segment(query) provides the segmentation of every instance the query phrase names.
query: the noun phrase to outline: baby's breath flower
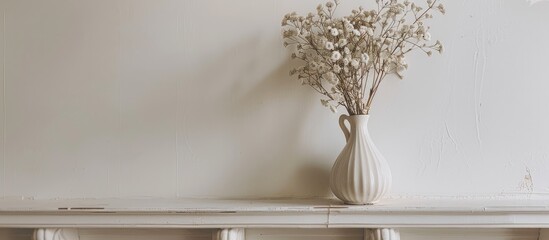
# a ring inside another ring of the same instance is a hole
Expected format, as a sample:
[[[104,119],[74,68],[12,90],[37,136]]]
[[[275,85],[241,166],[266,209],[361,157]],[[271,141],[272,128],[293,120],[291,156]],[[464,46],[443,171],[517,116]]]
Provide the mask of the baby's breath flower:
[[[349,55],[351,52],[349,48],[347,47],[344,48],[344,53],[347,55]]]
[[[341,55],[342,56],[340,52],[338,51],[333,51],[331,56],[331,60],[334,62],[339,61],[337,60],[341,59]]]
[[[320,100],[322,105],[326,107],[328,106],[328,100],[322,99]]]
[[[443,4],[441,2],[437,7],[438,10],[443,14],[445,14],[446,10],[445,12],[445,8]]]
[[[335,74],[333,72],[329,71],[326,75],[327,79],[326,79],[329,83],[333,85],[337,84],[337,83],[336,79],[337,81]]]
[[[423,38],[424,40],[429,41],[431,40],[431,34],[429,32],[425,32],[427,33],[424,33]]]
[[[358,60],[354,59],[351,61],[351,66],[352,66],[356,69],[358,69],[360,64]]]
[[[319,4],[317,7],[317,11],[319,12],[323,11],[324,8],[323,8],[322,4]]]
[[[326,41],[325,48],[328,50],[334,50],[334,45],[333,43],[328,41],[327,43]]]
[[[341,72],[341,67],[338,65],[334,65],[333,69],[335,73],[337,73]]]
[[[370,57],[369,56],[367,53],[364,53],[361,55],[361,59],[363,63],[368,63]]]
[[[347,39],[343,38],[341,38],[338,43],[338,45],[341,47],[345,47],[343,46],[347,45],[348,42]]]
[[[289,73],[290,73],[290,76],[295,75],[297,73],[297,69],[291,69]]]
[[[344,106],[350,114],[368,114],[370,109],[371,97],[377,90],[382,79],[372,81],[374,75],[383,77],[387,74],[394,74],[403,78],[403,72],[408,66],[405,60],[405,55],[412,50],[419,49],[431,57],[433,51],[442,53],[444,49],[440,41],[430,44],[431,38],[430,29],[425,23],[432,17],[435,12],[445,13],[444,6],[435,0],[428,0],[427,7],[423,8],[409,0],[376,0],[379,10],[368,10],[360,7],[351,11],[349,15],[342,17],[336,17],[335,11],[339,4],[338,0],[331,0],[327,3],[318,5],[316,12],[301,16],[294,12],[284,15],[281,23],[284,46],[292,49],[291,58],[300,60],[301,65],[296,68],[290,70],[290,75],[294,75],[302,84],[311,86],[326,97],[321,100],[322,105],[335,112],[338,106]],[[377,84],[365,86],[364,83],[378,82]],[[367,74],[375,71],[380,74]]]
[[[398,60],[398,64],[401,65],[407,65],[404,57],[399,57]]]

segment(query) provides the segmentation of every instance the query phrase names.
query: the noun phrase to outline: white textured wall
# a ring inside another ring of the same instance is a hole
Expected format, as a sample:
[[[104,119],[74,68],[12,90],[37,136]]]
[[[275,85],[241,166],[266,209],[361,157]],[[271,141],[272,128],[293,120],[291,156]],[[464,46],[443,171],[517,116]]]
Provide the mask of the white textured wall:
[[[265,0],[0,0],[0,164],[0,196],[10,197],[25,196],[41,198],[64,197],[123,197],[127,196],[188,197],[294,197],[329,196],[328,172],[344,142],[337,124],[337,116],[322,108],[315,93],[287,77],[290,66],[288,54],[282,46],[279,27],[282,14],[295,10],[301,13],[314,9],[318,1]],[[440,195],[494,194],[524,192],[549,193],[549,78],[547,74],[549,50],[549,2],[530,3],[523,0],[448,1],[446,16],[435,18],[431,35],[446,44],[446,54],[428,59],[420,54],[410,55],[406,80],[389,79],[381,88],[372,113],[371,129],[374,138],[390,163],[394,177],[393,195]],[[359,4],[371,6],[373,1],[343,0],[342,13]],[[524,181],[529,169],[532,181]]]

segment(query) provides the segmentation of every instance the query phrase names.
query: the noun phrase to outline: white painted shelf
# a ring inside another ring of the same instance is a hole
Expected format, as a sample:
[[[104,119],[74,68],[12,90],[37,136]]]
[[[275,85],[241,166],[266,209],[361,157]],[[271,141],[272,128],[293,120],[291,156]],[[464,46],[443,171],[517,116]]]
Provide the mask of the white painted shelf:
[[[0,227],[21,228],[66,228],[70,227],[87,228],[202,228],[382,228],[395,228],[412,227],[417,228],[436,227],[453,228],[464,227],[487,228],[549,228],[549,199],[430,199],[388,199],[379,204],[371,206],[354,206],[344,205],[335,200],[323,199],[261,200],[217,200],[195,199],[86,199],[84,200],[0,200]]]

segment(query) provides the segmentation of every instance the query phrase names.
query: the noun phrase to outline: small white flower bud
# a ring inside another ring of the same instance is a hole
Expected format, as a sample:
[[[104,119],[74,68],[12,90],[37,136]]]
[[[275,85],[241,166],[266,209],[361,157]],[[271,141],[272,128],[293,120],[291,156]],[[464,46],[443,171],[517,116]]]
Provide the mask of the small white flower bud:
[[[351,53],[350,49],[347,47],[344,48],[344,53],[348,55],[349,54]]]
[[[328,107],[328,100],[322,99],[320,100],[322,105],[326,107]]]
[[[363,63],[368,63],[369,59],[369,55],[367,53],[363,53],[361,56],[361,59]]]
[[[427,33],[424,33],[423,38],[424,40],[429,41],[431,40],[431,34],[429,32],[425,32]]]
[[[351,62],[351,67],[352,65],[355,69],[359,69],[358,68],[360,64],[359,61],[358,61],[355,59],[354,58]]]
[[[333,51],[331,56],[331,60],[334,62],[339,60],[340,58],[341,60],[341,53],[337,51]]]
[[[325,48],[328,50],[334,50],[334,45],[333,43],[328,41],[327,43],[326,41]]]

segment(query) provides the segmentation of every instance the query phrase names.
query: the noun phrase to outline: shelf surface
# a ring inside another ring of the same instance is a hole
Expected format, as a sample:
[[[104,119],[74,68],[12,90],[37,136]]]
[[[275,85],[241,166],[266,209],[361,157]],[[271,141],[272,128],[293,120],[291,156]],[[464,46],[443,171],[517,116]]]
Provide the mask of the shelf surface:
[[[91,228],[101,227],[124,228],[215,228],[237,227],[254,228],[369,228],[392,227],[438,227],[453,228],[464,227],[487,228],[549,228],[549,199],[425,199],[404,198],[383,200],[380,204],[359,206],[345,205],[336,200],[328,199],[249,200],[176,199],[82,199],[60,200],[0,200],[0,227],[26,228],[47,227],[68,227]]]

